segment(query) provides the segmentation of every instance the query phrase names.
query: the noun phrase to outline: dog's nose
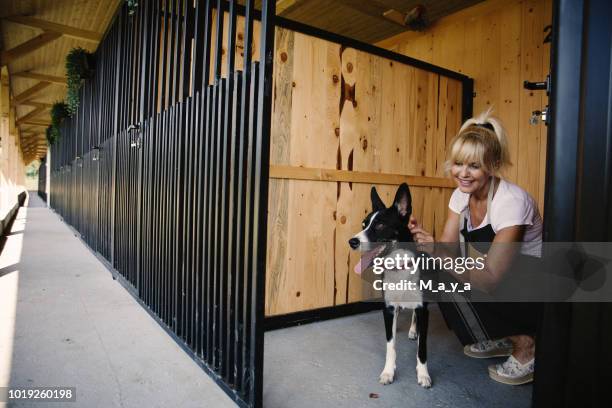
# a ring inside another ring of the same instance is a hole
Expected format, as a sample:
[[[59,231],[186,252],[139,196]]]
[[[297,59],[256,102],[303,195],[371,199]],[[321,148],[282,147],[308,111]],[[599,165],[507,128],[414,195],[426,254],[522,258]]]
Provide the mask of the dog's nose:
[[[352,238],[348,241],[349,243],[349,244],[352,249],[356,249],[358,248],[360,244],[360,240],[356,238]]]

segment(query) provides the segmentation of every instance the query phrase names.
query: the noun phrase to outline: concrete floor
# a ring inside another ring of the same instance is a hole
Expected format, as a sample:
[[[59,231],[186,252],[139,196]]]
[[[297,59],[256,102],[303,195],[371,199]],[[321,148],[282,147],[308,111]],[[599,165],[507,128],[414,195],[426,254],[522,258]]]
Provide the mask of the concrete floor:
[[[430,326],[428,344],[428,367],[434,386],[428,390],[418,386],[416,379],[416,342],[408,339],[411,311],[402,312],[398,326],[397,363],[396,379],[393,384],[384,386],[378,383],[378,376],[384,364],[386,344],[382,312],[375,312],[269,332],[265,336],[264,407],[270,408],[332,407],[336,408],[375,407],[451,407],[455,408],[468,407],[506,408],[530,407],[532,389],[530,385],[513,387],[494,382],[488,377],[487,366],[503,359],[491,359],[479,360],[466,357],[459,342],[447,328],[438,309],[433,305],[430,309]],[[379,398],[370,398],[370,393],[377,394]]]
[[[47,209],[35,193],[30,193],[28,208],[21,208],[0,258],[0,387],[76,386],[77,398],[76,403],[53,404],[37,402],[11,405],[21,407],[65,406],[76,407],[233,407],[233,402],[174,342],[111,275],[55,213]]]

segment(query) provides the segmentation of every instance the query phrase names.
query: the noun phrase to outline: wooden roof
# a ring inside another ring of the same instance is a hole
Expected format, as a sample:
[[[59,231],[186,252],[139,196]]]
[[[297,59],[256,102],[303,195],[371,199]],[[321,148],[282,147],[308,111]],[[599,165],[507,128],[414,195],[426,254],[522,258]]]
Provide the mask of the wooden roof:
[[[72,48],[80,46],[91,51],[95,50],[101,37],[111,20],[121,0],[1,0],[0,5],[0,39],[1,45],[0,64],[8,66],[12,96],[12,102],[16,109],[17,124],[21,132],[22,148],[27,148],[29,152],[36,152],[35,157],[43,157],[46,151],[45,130],[50,120],[49,111],[51,104],[65,98],[65,57]]]
[[[368,43],[374,43],[408,30],[405,26],[384,16],[387,11],[394,10],[401,15],[407,13],[418,5],[425,6],[427,18],[430,22],[434,22],[440,18],[482,1],[484,0],[277,0],[277,13],[283,17]]]
[[[109,24],[118,6],[124,0],[0,0],[0,65],[8,66],[13,102],[16,106],[18,127],[25,136],[21,139],[38,158],[44,155],[46,143],[44,132],[49,123],[49,109],[55,101],[63,100],[65,96],[65,57],[72,48],[80,46],[91,51],[95,50],[101,37]],[[433,21],[483,0],[277,0],[277,12],[280,16],[368,43],[373,43],[408,30],[404,25],[384,17],[385,11],[394,10],[402,15],[420,4],[426,7],[428,20]]]

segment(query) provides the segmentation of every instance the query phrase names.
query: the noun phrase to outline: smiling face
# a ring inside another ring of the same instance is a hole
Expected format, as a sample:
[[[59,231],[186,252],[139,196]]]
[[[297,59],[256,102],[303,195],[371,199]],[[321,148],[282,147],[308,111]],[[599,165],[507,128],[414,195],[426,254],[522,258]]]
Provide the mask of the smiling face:
[[[451,166],[450,172],[458,187],[463,193],[473,194],[486,186],[490,176],[488,172],[483,169],[481,164],[476,162],[469,162],[467,163],[457,160]]]

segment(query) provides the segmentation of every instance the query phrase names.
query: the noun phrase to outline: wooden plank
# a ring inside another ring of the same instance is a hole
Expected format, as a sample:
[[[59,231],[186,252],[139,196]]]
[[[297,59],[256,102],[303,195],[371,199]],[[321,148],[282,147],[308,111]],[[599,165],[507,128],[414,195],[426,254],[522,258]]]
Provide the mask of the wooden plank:
[[[293,166],[270,165],[270,178],[277,179],[310,180],[317,181],[362,183],[369,184],[398,185],[404,182],[411,186],[450,188],[455,189],[456,185],[453,180],[439,177],[416,176],[397,174],[356,171],[340,170],[320,168],[313,168]]]
[[[42,81],[24,91],[18,95],[14,97],[14,102],[17,104],[21,103],[27,100],[32,97],[39,92],[48,87],[52,83],[44,81]]]
[[[273,179],[269,184],[268,225],[268,236],[275,238],[268,241],[266,275],[266,315],[278,314],[288,309],[282,304],[284,287],[283,282],[288,261],[287,250],[288,244],[287,240],[289,211],[289,188],[290,180],[282,179]],[[271,136],[274,141],[270,147],[270,163],[288,164],[291,139],[290,127],[292,106],[291,102],[292,96],[294,32],[282,29],[277,29],[275,35],[274,90]]]
[[[34,107],[40,107],[51,108],[52,106],[52,104],[48,103],[40,102],[28,100],[26,101],[25,101],[17,103],[17,105],[22,105]]]
[[[72,38],[89,41],[99,42],[103,35],[94,31],[77,28],[44,20],[28,16],[9,16],[3,18],[6,20],[15,23],[41,29],[47,31],[52,31],[66,36]]]
[[[501,119],[504,124],[507,135],[510,156],[514,161],[518,157],[519,133],[519,124],[520,120],[518,107],[520,102],[520,95],[522,87],[521,68],[521,25],[516,23],[521,20],[521,3],[515,1],[500,9],[501,43],[497,46],[503,51],[500,56],[499,67],[500,77],[498,98],[495,107],[495,114]],[[504,175],[509,181],[517,182],[518,166],[514,165],[505,171]]]
[[[50,125],[51,123],[50,121],[34,120],[26,120],[28,121],[23,121],[22,124],[26,124],[34,126],[41,126],[46,127]]]
[[[532,125],[529,121],[532,112],[543,108],[543,91],[533,91],[521,89],[520,95],[519,120],[519,137],[518,152],[515,163],[517,167],[517,183],[534,197],[537,202],[538,198],[539,178],[540,138],[540,128],[543,124]],[[533,0],[526,0],[522,4],[521,46],[522,50],[521,67],[521,76],[522,80],[537,81],[542,81],[542,42],[544,37],[543,8],[539,1]]]
[[[66,85],[67,82],[65,78],[51,75],[36,73],[28,71],[23,72],[13,73],[10,76],[15,77],[33,79],[40,81],[50,82],[62,85]]]
[[[329,143],[330,150],[336,148],[338,153],[336,170],[350,171],[361,164],[367,157],[368,149],[361,148],[360,140],[364,140],[367,134],[364,130],[364,118],[361,112],[367,109],[368,100],[367,93],[371,86],[371,61],[368,56],[349,48],[341,51],[338,87],[344,86],[344,93],[341,89],[340,104],[337,108],[334,119],[339,120],[337,137],[338,143]],[[358,254],[353,252],[347,244],[346,237],[354,234],[355,220],[351,215],[357,211],[357,218],[361,218],[361,197],[357,195],[355,184],[337,181],[336,183],[329,183],[330,188],[336,188],[336,201],[334,211],[334,234],[333,238],[334,252],[333,276],[334,280],[334,305],[347,304],[351,298],[351,293],[356,292],[360,298],[362,283],[353,277],[352,269],[358,260]],[[357,106],[353,103],[352,96],[346,90],[354,90],[354,98],[357,102]]]
[[[543,217],[545,191],[547,155],[547,143],[548,127],[544,125],[540,125],[540,146],[539,169],[539,174],[538,178],[539,182],[537,199],[540,212]],[[545,78],[550,72],[550,43],[542,44],[542,60],[543,58],[541,78]],[[544,21],[543,26],[552,25],[553,1],[551,0],[545,0],[544,11]],[[548,96],[542,95],[542,106],[548,105]]]

